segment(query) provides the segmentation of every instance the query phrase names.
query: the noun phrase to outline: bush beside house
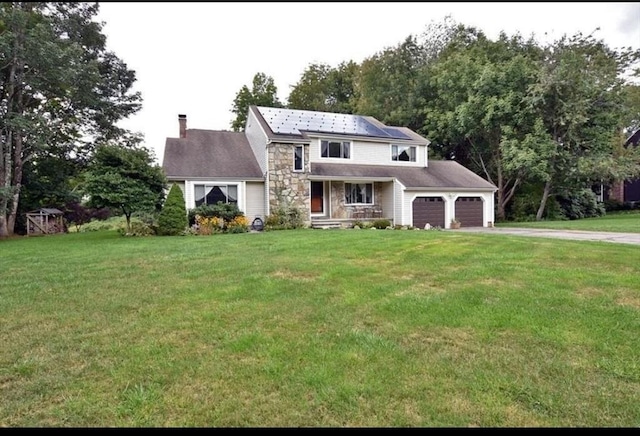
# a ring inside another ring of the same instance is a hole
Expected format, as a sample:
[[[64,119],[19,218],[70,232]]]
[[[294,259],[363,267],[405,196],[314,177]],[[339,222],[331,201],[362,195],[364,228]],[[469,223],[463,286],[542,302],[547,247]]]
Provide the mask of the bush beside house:
[[[181,189],[177,184],[173,184],[158,218],[158,235],[172,236],[184,234],[188,224],[187,214],[184,197]]]

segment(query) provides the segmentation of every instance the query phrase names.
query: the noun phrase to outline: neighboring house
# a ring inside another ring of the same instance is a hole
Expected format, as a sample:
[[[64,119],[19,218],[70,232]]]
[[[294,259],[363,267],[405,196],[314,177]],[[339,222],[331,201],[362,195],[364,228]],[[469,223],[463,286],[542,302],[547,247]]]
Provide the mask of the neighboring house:
[[[186,115],[179,115],[180,137],[166,139],[163,167],[169,181],[181,185],[188,210],[203,203],[236,202],[250,221],[257,217],[264,219],[278,207],[294,206],[302,211],[306,223],[312,226],[331,223],[345,226],[357,220],[368,221],[383,218],[394,224],[424,228],[427,224],[448,229],[454,216],[464,226],[492,226],[494,221],[494,200],[495,186],[456,162],[428,159],[429,140],[404,127],[390,127],[369,116],[250,106],[244,132],[215,131],[186,128]]]
[[[622,203],[631,203],[640,202],[640,179],[632,179],[615,183],[610,188],[608,194],[608,199],[616,200]],[[637,147],[640,143],[640,129],[637,129],[625,142],[624,147],[628,147],[632,146]]]

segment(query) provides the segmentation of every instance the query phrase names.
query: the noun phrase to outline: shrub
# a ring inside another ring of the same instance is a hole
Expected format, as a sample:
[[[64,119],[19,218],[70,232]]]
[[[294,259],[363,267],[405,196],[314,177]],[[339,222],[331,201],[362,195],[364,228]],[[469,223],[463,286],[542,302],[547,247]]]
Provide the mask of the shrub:
[[[289,205],[279,207],[272,211],[272,213],[266,218],[265,225],[265,229],[270,230],[295,229],[304,227],[303,215],[300,209],[294,206]]]
[[[386,229],[386,228],[391,226],[391,222],[387,219],[378,219],[373,221],[371,225],[373,228],[380,229]]]
[[[216,233],[222,233],[224,229],[224,221],[222,218],[214,216],[207,217],[207,216],[196,215],[195,220],[195,225],[199,235],[210,235]]]
[[[605,208],[603,204],[598,202],[596,195],[591,189],[582,189],[558,195],[556,197],[562,212],[565,218],[572,220],[584,218],[601,216],[605,214]]]
[[[249,228],[249,224],[248,219],[244,216],[237,216],[227,223],[226,228],[229,233],[242,233],[247,232]]]
[[[158,219],[158,235],[178,235],[183,234],[188,225],[187,215],[184,198],[182,190],[177,184],[173,184],[169,192]]]
[[[196,216],[198,215],[204,217],[215,217],[222,218],[226,223],[238,216],[244,216],[244,212],[240,211],[236,203],[226,203],[218,202],[216,205],[210,205],[204,204],[189,210],[188,215],[188,224],[192,225],[196,224]]]
[[[126,226],[126,222],[123,222],[121,226],[119,226],[117,230],[120,235],[125,236],[150,236],[155,234],[154,230],[151,226],[137,218],[132,218],[130,224],[130,231],[127,232]]]
[[[83,225],[80,231],[83,232],[99,231],[108,230],[118,230],[122,225],[126,225],[126,219],[122,216],[117,216],[102,220],[93,220],[88,223]]]

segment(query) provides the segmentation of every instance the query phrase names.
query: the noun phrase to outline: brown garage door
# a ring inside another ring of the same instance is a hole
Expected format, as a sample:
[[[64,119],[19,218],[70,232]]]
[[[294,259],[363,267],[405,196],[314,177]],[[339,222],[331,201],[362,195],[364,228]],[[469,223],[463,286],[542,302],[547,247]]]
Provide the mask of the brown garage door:
[[[481,227],[484,225],[483,216],[483,202],[481,197],[459,197],[455,203],[455,216],[461,223],[461,227]]]
[[[440,197],[417,197],[413,202],[413,226],[417,228],[424,228],[425,224],[428,223],[434,227],[438,226],[444,229],[444,200]]]

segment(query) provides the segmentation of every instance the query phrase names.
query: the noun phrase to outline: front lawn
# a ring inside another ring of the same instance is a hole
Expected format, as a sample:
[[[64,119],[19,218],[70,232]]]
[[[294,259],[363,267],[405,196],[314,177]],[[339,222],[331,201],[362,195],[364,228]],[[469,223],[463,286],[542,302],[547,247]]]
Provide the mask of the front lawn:
[[[474,427],[639,427],[640,423],[640,270],[638,247],[618,244],[435,231],[393,230],[313,230],[308,229],[208,236],[127,238],[108,231],[0,240],[0,343],[0,427]]]

